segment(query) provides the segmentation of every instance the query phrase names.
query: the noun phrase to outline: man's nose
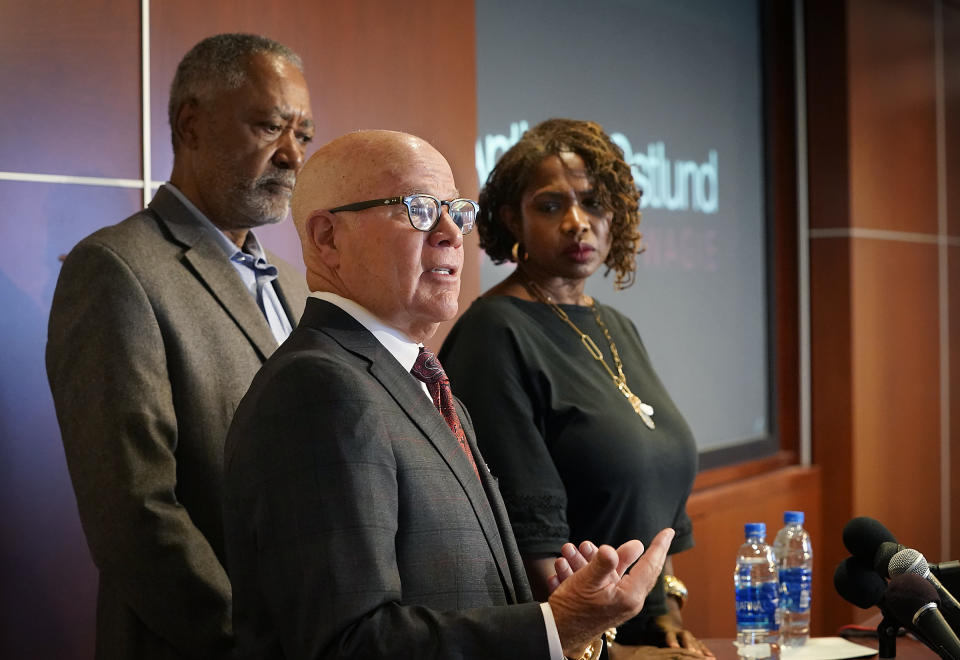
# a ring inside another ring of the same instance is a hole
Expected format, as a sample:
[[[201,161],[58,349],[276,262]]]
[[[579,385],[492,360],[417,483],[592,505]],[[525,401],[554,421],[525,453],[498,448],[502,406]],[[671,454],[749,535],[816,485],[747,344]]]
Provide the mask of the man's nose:
[[[278,140],[277,147],[272,159],[274,164],[278,167],[286,169],[300,170],[304,162],[306,147],[297,137],[293,129],[284,130]]]
[[[441,215],[436,226],[430,232],[428,240],[430,244],[436,247],[450,247],[457,248],[461,247],[463,240],[463,235],[461,230],[453,220],[445,206],[441,206]]]

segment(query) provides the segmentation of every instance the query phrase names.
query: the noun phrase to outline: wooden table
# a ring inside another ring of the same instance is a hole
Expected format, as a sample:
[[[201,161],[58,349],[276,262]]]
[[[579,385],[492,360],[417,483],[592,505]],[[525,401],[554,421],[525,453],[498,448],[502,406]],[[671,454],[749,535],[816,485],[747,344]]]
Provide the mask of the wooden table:
[[[930,660],[940,657],[922,643],[910,637],[902,636],[897,638],[896,649],[898,660]],[[738,656],[732,638],[717,638],[703,640],[716,656],[717,660],[737,660]],[[857,638],[850,641],[875,649],[877,648],[877,640],[868,638]],[[866,660],[876,660],[878,656],[874,655]]]

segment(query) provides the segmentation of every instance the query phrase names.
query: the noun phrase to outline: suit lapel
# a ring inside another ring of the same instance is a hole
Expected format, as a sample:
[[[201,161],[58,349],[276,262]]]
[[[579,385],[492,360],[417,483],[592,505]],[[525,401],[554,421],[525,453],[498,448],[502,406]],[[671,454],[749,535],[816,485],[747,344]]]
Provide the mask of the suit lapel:
[[[457,402],[458,412],[481,477],[493,523],[498,531],[494,538],[487,534],[488,542],[501,567],[501,577],[511,601],[520,603],[531,601],[532,597],[519,551],[516,546],[505,505],[500,494],[498,485],[479,451],[472,423],[466,410],[458,398]]]
[[[157,214],[173,237],[184,247],[183,260],[216,299],[259,353],[261,360],[265,360],[276,348],[277,344],[264,315],[220,247],[204,228],[174,194],[161,187],[148,207]]]
[[[486,491],[497,488],[483,461],[477,461],[481,474],[481,483],[453,433],[439,412],[420,389],[417,382],[377,340],[374,336],[345,312],[330,303],[312,298],[308,301],[301,324],[323,331],[346,349],[370,361],[370,374],[377,379],[441,456],[463,488],[480,524],[501,576],[509,601],[517,602],[511,568],[506,555],[500,533],[502,523],[495,514]],[[467,422],[464,426],[475,457],[479,457],[468,416],[464,418]]]

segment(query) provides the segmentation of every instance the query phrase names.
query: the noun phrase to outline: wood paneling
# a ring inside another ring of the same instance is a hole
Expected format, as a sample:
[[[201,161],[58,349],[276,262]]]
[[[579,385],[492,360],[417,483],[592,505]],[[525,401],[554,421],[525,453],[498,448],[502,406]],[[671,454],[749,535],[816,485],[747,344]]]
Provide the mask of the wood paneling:
[[[824,487],[822,524],[826,534],[817,547],[821,564],[833,569],[847,554],[841,542],[840,531],[851,516],[853,498],[852,465],[853,456],[851,411],[853,400],[852,346],[850,248],[850,239],[820,239],[812,242],[810,256],[811,286],[811,359],[813,460],[821,468]],[[821,602],[822,612],[829,630],[851,620],[853,607],[834,599]]]
[[[0,5],[0,106],[0,171],[140,179],[140,75],[139,3],[92,0],[76,3],[53,0],[1,0]]]
[[[855,237],[814,239],[811,244],[812,368],[814,459],[824,469],[825,554],[833,565],[847,554],[839,539],[839,530],[852,515],[871,515],[881,520],[905,542],[935,555],[940,549],[940,399],[941,353],[937,234],[938,204],[936,98],[935,1],[851,0],[841,3],[809,0],[807,8],[811,226],[817,229],[869,228],[922,234],[929,243]],[[945,72],[956,57],[955,4],[941,2],[945,17]],[[956,159],[957,118],[954,101],[947,100],[946,126],[948,163]],[[828,604],[827,619],[836,625],[865,615],[842,603]],[[958,298],[952,298],[950,313],[955,318]],[[955,186],[948,183],[946,193],[952,200]],[[957,172],[948,170],[949,182],[957,181]],[[957,353],[956,342],[950,341],[949,354]],[[956,76],[947,87],[957,89]],[[955,268],[949,281],[958,282]]]
[[[877,229],[929,233],[937,232],[937,197],[934,23],[932,0],[849,0],[848,5],[849,37],[848,61],[849,65],[850,186],[853,226]]]
[[[944,47],[943,66],[944,91],[946,168],[947,186],[948,235],[960,238],[960,3],[946,1],[943,5],[943,43]],[[953,547],[960,552],[960,544]],[[951,282],[959,282],[955,278]]]
[[[953,246],[948,249],[949,334],[950,338],[949,372],[950,394],[949,402],[950,458],[950,475],[960,475],[960,246]],[[960,478],[951,478],[949,499],[951,526],[950,533],[950,544],[948,556],[939,558],[943,560],[951,560],[960,557]]]
[[[822,626],[824,604],[837,598],[832,592],[831,581],[834,566],[821,562],[818,553],[824,534],[821,513],[821,478],[819,468],[790,467],[696,492],[690,498],[687,509],[694,526],[695,548],[673,557],[675,572],[690,588],[690,599],[683,612],[684,625],[700,637],[733,637],[735,633],[733,574],[736,552],[744,540],[743,530],[745,522],[766,522],[769,543],[782,525],[783,512],[787,510],[804,510],[808,516],[804,526],[810,531],[814,547],[814,608],[812,612],[812,623],[815,634],[826,634]]]
[[[856,239],[852,251],[852,299],[853,431],[853,515],[869,515],[883,521],[905,543],[935,557],[939,552],[940,446],[939,315],[937,245]]]

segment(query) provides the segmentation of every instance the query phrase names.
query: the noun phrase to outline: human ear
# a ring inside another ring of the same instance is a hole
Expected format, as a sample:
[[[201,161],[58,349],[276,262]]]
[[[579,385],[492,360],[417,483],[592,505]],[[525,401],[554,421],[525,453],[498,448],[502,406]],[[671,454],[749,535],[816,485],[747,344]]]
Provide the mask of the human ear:
[[[336,268],[339,264],[340,254],[336,244],[336,239],[337,220],[336,216],[328,211],[316,210],[308,216],[305,222],[305,239],[309,244],[310,251],[316,254],[319,259],[330,269]]]
[[[176,112],[174,125],[172,129],[177,138],[177,142],[191,149],[195,149],[199,143],[199,139],[198,126],[200,118],[200,110],[199,105],[196,100],[188,100],[182,104]]]
[[[516,212],[513,208],[507,205],[504,205],[499,208],[498,213],[500,220],[518,242],[522,241],[522,216]]]

